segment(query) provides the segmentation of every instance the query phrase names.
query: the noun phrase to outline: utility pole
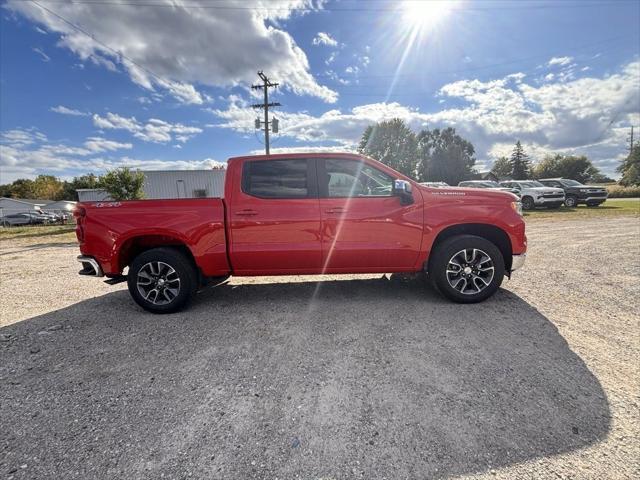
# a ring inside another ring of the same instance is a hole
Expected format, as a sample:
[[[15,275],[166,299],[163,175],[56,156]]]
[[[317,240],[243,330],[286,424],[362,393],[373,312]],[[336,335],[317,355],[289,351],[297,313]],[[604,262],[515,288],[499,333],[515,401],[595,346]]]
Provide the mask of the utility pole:
[[[272,83],[266,75],[262,71],[258,71],[258,75],[263,83],[256,85],[252,85],[251,88],[255,90],[262,89],[264,94],[264,101],[260,104],[253,104],[252,108],[260,108],[264,109],[264,120],[256,119],[255,124],[256,129],[260,129],[262,125],[264,125],[265,145],[265,151],[268,156],[270,153],[269,137],[270,127],[270,123],[268,113],[269,107],[274,107],[282,105],[277,102],[268,103],[268,88],[273,87],[277,87],[279,83]],[[278,122],[275,118],[272,125],[274,133],[277,133],[278,129]]]

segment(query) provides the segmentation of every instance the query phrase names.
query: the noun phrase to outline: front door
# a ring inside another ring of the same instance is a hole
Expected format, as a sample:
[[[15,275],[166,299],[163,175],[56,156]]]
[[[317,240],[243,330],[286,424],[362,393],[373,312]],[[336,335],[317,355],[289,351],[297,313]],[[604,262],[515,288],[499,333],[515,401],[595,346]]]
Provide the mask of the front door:
[[[301,273],[316,273],[321,267],[320,218],[315,161],[310,158],[309,159],[247,160],[242,164],[242,181],[240,186],[234,190],[229,213],[231,224],[231,251],[235,274],[243,275]]]
[[[323,272],[409,271],[413,269],[418,259],[423,232],[423,209],[421,200],[409,205],[402,205],[399,197],[394,195],[392,189],[394,178],[389,174],[362,160],[330,159],[318,159],[318,172],[322,226]],[[413,196],[420,195],[418,191]]]

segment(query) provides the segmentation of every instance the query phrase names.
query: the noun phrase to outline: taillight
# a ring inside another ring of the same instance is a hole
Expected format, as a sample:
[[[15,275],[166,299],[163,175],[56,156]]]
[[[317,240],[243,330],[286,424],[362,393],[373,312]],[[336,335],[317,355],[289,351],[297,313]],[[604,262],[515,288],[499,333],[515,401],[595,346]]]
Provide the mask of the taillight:
[[[73,213],[74,217],[79,218],[83,217],[86,215],[86,211],[84,207],[78,206],[74,209]]]

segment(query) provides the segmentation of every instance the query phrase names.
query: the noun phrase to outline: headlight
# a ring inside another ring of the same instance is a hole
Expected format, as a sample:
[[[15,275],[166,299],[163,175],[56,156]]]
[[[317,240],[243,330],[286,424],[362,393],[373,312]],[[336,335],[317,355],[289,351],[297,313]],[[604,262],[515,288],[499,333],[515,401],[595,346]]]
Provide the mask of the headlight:
[[[511,207],[515,210],[518,215],[523,216],[523,214],[522,203],[518,201],[513,201],[515,202],[511,202]]]

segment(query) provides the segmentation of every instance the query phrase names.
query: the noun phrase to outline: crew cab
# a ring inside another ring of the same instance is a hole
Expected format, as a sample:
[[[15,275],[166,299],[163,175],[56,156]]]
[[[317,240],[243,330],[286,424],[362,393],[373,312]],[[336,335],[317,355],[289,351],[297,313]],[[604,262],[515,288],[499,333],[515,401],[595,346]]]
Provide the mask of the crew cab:
[[[608,197],[608,193],[606,188],[598,186],[587,186],[575,180],[560,178],[552,178],[548,179],[540,179],[539,182],[546,186],[560,188],[565,192],[565,205],[568,207],[575,207],[579,204],[585,204],[589,207],[596,207],[605,202]]]
[[[560,188],[548,187],[537,181],[533,180],[511,180],[500,182],[500,186],[512,188],[518,191],[521,199],[524,210],[530,210],[536,207],[558,208],[564,203],[565,199],[564,191]]]
[[[75,212],[83,275],[107,276],[107,283],[127,282],[131,296],[142,308],[155,313],[174,312],[184,307],[198,289],[213,281],[217,283],[230,276],[418,272],[425,272],[435,287],[446,297],[457,302],[470,303],[485,300],[498,289],[504,277],[523,265],[527,246],[525,227],[517,197],[509,193],[458,188],[441,189],[425,187],[373,159],[354,154],[326,153],[237,157],[228,160],[223,198],[85,202],[78,205]]]

